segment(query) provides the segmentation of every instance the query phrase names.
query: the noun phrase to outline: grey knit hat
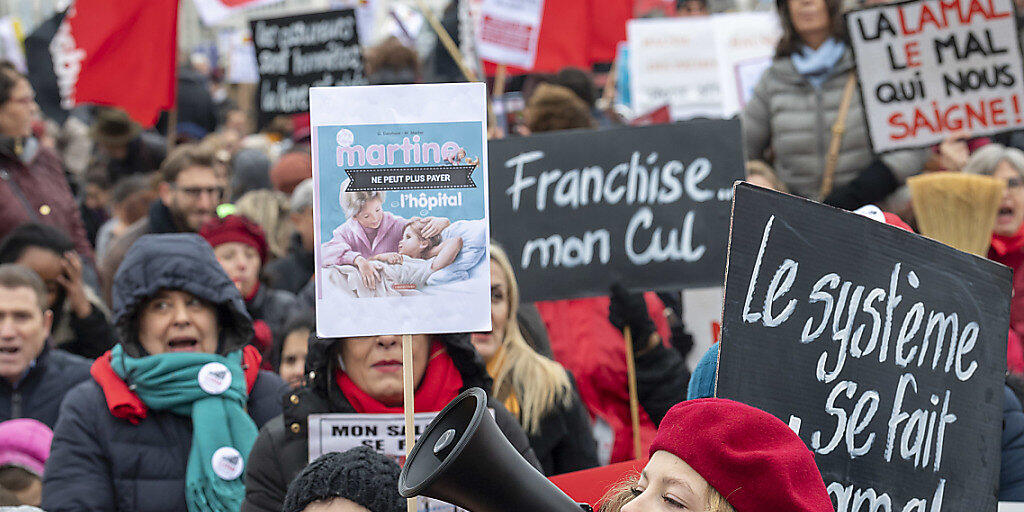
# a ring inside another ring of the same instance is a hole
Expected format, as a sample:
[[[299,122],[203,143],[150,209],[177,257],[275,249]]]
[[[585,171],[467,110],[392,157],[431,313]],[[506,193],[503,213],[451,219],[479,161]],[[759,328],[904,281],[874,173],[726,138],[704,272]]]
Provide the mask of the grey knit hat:
[[[344,498],[364,507],[371,512],[402,512],[406,509],[404,500],[398,493],[399,466],[389,458],[365,446],[361,446],[341,453],[328,453],[311,462],[290,484],[284,502],[282,512],[300,512],[315,501],[327,501],[333,498]]]

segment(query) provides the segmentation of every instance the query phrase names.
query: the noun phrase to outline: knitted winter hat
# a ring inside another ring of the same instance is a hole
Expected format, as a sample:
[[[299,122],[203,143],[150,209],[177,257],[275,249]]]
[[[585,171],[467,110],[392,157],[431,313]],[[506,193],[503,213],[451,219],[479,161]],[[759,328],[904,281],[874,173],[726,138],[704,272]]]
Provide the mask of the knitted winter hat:
[[[250,246],[256,249],[260,256],[261,262],[266,263],[268,247],[265,235],[261,227],[243,216],[239,215],[229,215],[222,218],[212,219],[202,226],[199,233],[214,249],[219,245],[230,242],[239,242]]]
[[[311,160],[309,155],[304,152],[298,151],[294,151],[282,155],[270,171],[270,178],[275,188],[287,194],[291,194],[296,186],[304,180],[312,177]]]
[[[264,152],[258,149],[246,148],[238,151],[232,160],[232,180],[231,184],[232,196],[232,201],[235,201],[249,191],[263,189],[272,189],[272,184],[270,178],[270,161]]]
[[[398,481],[400,469],[395,462],[367,447],[361,446],[342,453],[330,453],[322,456],[308,465],[290,484],[284,502],[282,512],[300,512],[312,502],[340,497],[351,501],[366,508],[371,512],[401,512],[406,509],[405,500],[398,494]]]
[[[663,450],[676,455],[688,464],[725,498],[739,512],[833,512],[831,501],[812,454],[800,439],[785,423],[764,411],[732,400],[707,398],[681,402],[670,409],[660,424],[649,454]]]
[[[53,436],[51,429],[44,424],[36,420],[27,418],[21,418],[0,422],[0,466],[15,466],[20,467],[42,478],[45,463],[50,453],[50,446]]]

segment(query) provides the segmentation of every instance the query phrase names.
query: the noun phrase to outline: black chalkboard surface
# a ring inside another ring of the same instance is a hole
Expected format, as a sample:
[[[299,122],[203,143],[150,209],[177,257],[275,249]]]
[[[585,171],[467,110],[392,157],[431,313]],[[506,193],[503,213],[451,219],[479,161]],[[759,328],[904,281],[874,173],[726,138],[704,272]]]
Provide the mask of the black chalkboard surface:
[[[721,285],[724,273],[732,184],[745,176],[739,121],[698,119],[674,124],[601,130],[569,131],[489,141],[489,203],[493,238],[504,247],[513,263],[524,302],[605,295],[616,280],[637,290],[678,290],[689,287]]]
[[[738,400],[766,410],[791,425],[813,452],[838,512],[862,510],[889,511],[995,511],[1000,462],[1001,418],[1011,282],[1009,268],[865,217],[746,184],[738,184],[734,199],[716,396]]]
[[[355,10],[345,9],[250,21],[257,59],[259,80],[256,97],[259,126],[263,126],[275,116],[309,112],[309,86],[360,85],[365,83],[361,50],[357,32]]]

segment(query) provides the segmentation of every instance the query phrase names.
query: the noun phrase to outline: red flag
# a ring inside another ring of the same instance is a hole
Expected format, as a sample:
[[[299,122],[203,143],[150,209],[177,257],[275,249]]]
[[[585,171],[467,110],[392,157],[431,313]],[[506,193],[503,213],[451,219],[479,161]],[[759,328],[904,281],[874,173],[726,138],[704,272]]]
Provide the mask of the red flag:
[[[603,62],[608,63],[614,60],[617,43],[626,39],[626,23],[633,15],[633,0],[545,0],[534,68],[529,71],[513,67],[507,67],[509,74],[514,75],[530,72],[553,73],[568,65],[590,70],[593,64]],[[489,75],[494,74],[495,65],[487,62],[484,71]]]
[[[60,51],[53,50],[61,92],[73,104],[91,103],[120,106],[137,122],[146,127],[153,126],[160,112],[172,107],[174,100],[174,86],[176,78],[176,37],[178,0],[76,0],[58,33]]]

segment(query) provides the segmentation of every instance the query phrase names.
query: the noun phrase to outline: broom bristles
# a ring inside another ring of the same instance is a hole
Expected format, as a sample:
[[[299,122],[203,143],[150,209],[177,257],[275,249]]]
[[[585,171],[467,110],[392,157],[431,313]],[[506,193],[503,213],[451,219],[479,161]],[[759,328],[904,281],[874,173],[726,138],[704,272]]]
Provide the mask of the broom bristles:
[[[984,257],[989,247],[993,228],[1005,187],[1003,181],[993,177],[949,172],[938,172],[911,177],[906,181],[912,195],[912,204],[921,234],[962,251]]]

